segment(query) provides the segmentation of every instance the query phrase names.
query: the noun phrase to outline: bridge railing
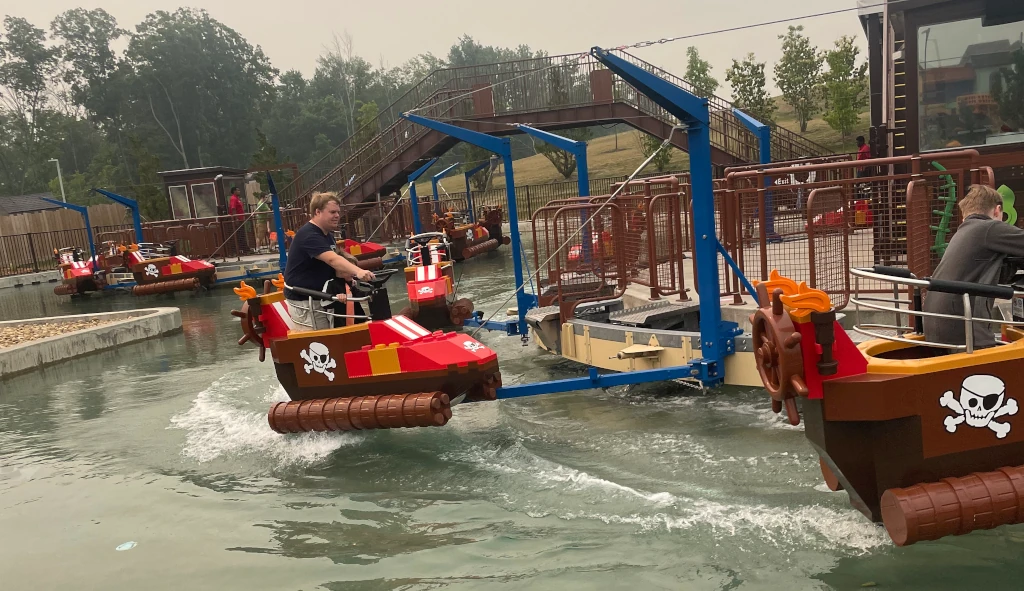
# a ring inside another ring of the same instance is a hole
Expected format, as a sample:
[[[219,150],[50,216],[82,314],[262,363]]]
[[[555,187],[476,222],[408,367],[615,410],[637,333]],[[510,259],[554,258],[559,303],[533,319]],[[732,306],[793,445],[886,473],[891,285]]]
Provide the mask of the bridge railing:
[[[415,86],[281,191],[283,203],[293,203],[317,190],[341,191],[376,172],[404,148],[411,145],[426,133],[425,129],[400,118],[403,112],[415,110],[421,115],[440,120],[479,119],[609,103],[615,101],[626,102],[646,114],[670,123],[676,122],[666,111],[609,72],[592,56],[575,54],[528,59],[492,64],[437,70]],[[713,96],[709,100],[712,113],[712,144],[740,160],[757,161],[757,141],[731,113],[732,106],[723,99]],[[773,138],[773,149],[778,159],[823,155],[829,150],[779,127]],[[684,80],[624,52],[617,52],[625,59],[691,91],[693,87]]]

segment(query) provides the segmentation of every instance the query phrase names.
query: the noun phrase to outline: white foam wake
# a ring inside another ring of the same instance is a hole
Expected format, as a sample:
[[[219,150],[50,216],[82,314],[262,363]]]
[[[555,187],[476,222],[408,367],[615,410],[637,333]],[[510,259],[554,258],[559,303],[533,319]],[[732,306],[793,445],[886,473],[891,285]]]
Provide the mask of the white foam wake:
[[[252,392],[266,389],[270,384],[256,385],[251,378],[236,374],[229,374],[216,381],[208,388],[198,394],[189,409],[172,417],[170,427],[186,431],[186,440],[181,453],[185,457],[202,463],[226,456],[256,455],[273,461],[276,467],[312,465],[323,460],[339,448],[362,441],[362,436],[349,433],[311,433],[282,435],[272,431],[267,423],[266,413],[271,403],[288,399],[283,388],[276,384],[269,392],[253,400]]]

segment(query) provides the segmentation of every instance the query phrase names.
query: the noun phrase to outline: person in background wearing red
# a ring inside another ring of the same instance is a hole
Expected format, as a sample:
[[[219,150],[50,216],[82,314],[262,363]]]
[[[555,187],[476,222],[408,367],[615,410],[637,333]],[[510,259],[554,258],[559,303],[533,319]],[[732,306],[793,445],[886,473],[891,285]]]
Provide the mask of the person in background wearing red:
[[[864,136],[857,136],[856,141],[858,147],[857,158],[858,161],[871,159],[870,147],[866,143]],[[864,177],[869,176],[867,167],[862,168],[858,168],[857,177]]]
[[[240,221],[244,219],[244,207],[239,195],[239,189],[236,187],[232,187],[228,207],[228,213],[234,216],[235,220]]]
[[[248,244],[248,238],[246,230],[244,226],[244,207],[239,195],[239,188],[232,186],[228,207],[228,212],[239,226],[236,235],[236,248],[241,248]]]

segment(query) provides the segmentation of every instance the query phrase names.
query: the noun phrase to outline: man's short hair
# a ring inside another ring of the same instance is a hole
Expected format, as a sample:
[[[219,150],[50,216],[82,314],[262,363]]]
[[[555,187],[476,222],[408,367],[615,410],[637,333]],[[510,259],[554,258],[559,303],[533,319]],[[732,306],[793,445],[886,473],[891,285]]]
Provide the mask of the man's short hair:
[[[866,143],[865,137],[863,136],[857,136],[855,140],[859,143]]]
[[[310,200],[309,212],[311,216],[315,215],[317,210],[324,210],[329,202],[333,201],[341,207],[341,202],[336,192],[315,192]]]
[[[1003,204],[1001,195],[994,189],[985,185],[973,185],[963,199],[958,203],[962,216],[965,218],[970,215],[975,214],[987,215],[998,206]]]
[[[230,190],[231,193],[233,193],[239,190],[237,186],[232,186]]]

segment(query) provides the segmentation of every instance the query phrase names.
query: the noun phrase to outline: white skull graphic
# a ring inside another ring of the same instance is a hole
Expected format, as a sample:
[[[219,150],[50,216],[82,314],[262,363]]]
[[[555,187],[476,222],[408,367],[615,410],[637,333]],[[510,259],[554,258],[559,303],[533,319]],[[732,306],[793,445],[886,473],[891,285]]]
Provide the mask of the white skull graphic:
[[[146,275],[154,277],[158,277],[159,273],[157,268],[155,264],[149,264],[145,269]]]
[[[304,365],[304,371],[308,374],[314,371],[327,377],[329,381],[333,381],[335,373],[328,370],[335,369],[337,366],[336,361],[332,358],[329,349],[324,345],[318,342],[312,342],[309,346],[308,350],[303,350],[299,355],[308,363]]]
[[[464,341],[463,346],[465,349],[471,352],[475,352],[485,348],[485,346],[478,342],[474,341],[466,340],[468,341]]]
[[[1011,426],[1008,422],[998,422],[993,419],[1009,415],[1015,415],[1019,409],[1015,399],[1005,397],[1005,383],[998,377],[989,375],[973,375],[965,378],[961,386],[959,397],[955,398],[952,391],[945,392],[940,399],[940,405],[953,411],[956,415],[945,417],[944,422],[947,431],[953,434],[961,423],[977,428],[990,428],[1000,440],[1009,433]]]
[[[423,286],[418,289],[418,293],[422,295],[424,294],[433,293],[433,288],[430,286]]]

